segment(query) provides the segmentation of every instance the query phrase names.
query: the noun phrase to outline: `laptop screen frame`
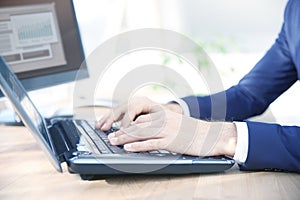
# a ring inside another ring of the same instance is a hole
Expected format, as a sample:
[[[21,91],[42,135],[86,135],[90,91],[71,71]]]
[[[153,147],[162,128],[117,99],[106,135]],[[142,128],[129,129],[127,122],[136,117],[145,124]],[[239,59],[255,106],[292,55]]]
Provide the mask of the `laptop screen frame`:
[[[0,55],[0,88],[5,95],[11,102],[15,110],[25,125],[30,131],[40,146],[47,156],[50,161],[57,171],[62,172],[61,164],[57,156],[55,155],[45,120],[39,112],[33,103],[20,81],[12,70]],[[34,119],[31,117],[23,106],[21,102],[25,98],[26,102],[32,111],[38,119]],[[5,77],[5,73],[9,75],[9,77]],[[10,86],[18,87],[14,89]],[[42,131],[44,131],[45,135],[42,134]],[[14,81],[13,83],[8,81]]]

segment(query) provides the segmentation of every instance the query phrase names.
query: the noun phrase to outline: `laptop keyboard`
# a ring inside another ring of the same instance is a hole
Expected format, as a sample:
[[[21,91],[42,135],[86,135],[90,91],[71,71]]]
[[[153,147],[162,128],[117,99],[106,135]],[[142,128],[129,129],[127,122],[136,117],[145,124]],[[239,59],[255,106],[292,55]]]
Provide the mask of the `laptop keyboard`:
[[[61,121],[61,125],[66,132],[68,133],[68,137],[72,137],[74,139],[70,139],[70,140],[73,146],[80,145],[78,143],[80,135],[83,135],[86,140],[85,142],[89,143],[89,145],[92,149],[92,151],[97,153],[104,154],[126,154],[131,153],[124,150],[122,145],[117,146],[111,145],[108,139],[108,134],[117,130],[116,128],[112,128],[108,131],[104,132],[100,130],[94,129],[94,124],[95,123],[84,120],[74,120],[76,121],[68,120],[63,120],[65,121]],[[142,154],[154,155],[159,156],[172,155],[176,155],[176,153],[171,152],[164,150],[154,150],[156,151],[143,152]],[[78,130],[80,133],[79,135],[77,132]],[[76,141],[78,142],[73,142]]]
[[[70,141],[72,141],[72,146],[82,150],[84,149],[87,150],[84,144],[87,142],[92,149],[91,150],[96,153],[104,154],[115,153],[124,153],[123,149],[117,146],[114,146],[110,145],[107,136],[111,131],[115,131],[112,129],[105,133],[100,130],[96,130],[93,128],[93,124],[88,122],[89,121],[81,120],[74,120],[76,121],[69,120],[65,120],[59,122],[62,127],[67,134]],[[84,140],[82,139],[87,140],[83,143],[79,140]],[[80,135],[84,136],[85,137],[80,137]]]
[[[121,146],[114,146],[110,144],[107,135],[111,132],[116,131],[116,129],[111,128],[109,131],[105,132],[104,132],[100,130],[94,130],[96,129],[92,128],[92,124],[91,124],[86,121],[80,121],[81,125],[83,128],[87,133],[90,138],[94,141],[96,146],[100,153],[104,154],[113,153],[123,153],[125,152]]]

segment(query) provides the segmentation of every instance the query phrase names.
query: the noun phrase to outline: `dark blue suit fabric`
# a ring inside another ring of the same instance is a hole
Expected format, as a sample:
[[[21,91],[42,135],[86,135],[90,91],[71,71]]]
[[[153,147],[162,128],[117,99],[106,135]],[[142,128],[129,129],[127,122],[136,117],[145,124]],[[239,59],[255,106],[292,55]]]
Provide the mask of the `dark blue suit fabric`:
[[[192,117],[209,120],[243,121],[252,116],[258,115],[264,112],[273,101],[295,83],[299,79],[300,65],[300,0],[290,0],[287,4],[284,16],[284,22],[280,33],[274,44],[265,55],[247,75],[236,85],[221,93],[211,95],[202,97],[189,96],[182,99],[188,104]],[[294,126],[283,126],[276,124],[271,124],[245,121],[247,124],[249,132],[249,143],[247,159],[245,163],[240,165],[242,170],[263,170],[270,169],[292,171],[300,173],[300,127]],[[225,114],[217,111],[219,106],[226,106]],[[225,103],[223,97],[225,92],[226,99]],[[214,106],[214,113],[210,112]]]

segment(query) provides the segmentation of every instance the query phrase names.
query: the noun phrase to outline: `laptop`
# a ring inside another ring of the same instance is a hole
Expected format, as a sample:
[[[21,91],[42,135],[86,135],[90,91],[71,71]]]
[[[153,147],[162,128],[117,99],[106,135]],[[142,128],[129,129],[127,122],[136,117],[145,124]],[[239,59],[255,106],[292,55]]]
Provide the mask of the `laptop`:
[[[134,153],[123,150],[122,146],[113,146],[109,144],[107,137],[108,133],[115,130],[105,132],[94,129],[94,123],[87,120],[68,118],[44,118],[40,113],[29,97],[29,96],[19,80],[1,56],[0,57],[0,88],[5,95],[11,102],[22,121],[30,131],[57,171],[62,172],[61,164],[66,163],[69,172],[79,174],[83,180],[92,179],[99,177],[123,174],[185,174],[222,172],[232,167],[235,163],[233,159],[225,157],[198,157],[178,154],[164,150]]]

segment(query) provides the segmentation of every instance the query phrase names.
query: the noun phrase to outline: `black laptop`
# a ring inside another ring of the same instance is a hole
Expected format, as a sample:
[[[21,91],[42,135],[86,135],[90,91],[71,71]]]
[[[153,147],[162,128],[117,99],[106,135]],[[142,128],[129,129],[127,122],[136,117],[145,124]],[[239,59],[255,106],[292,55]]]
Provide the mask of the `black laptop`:
[[[61,118],[45,119],[39,112],[29,97],[26,91],[16,76],[0,55],[0,83],[1,89],[8,99],[10,100],[19,116],[25,125],[31,132],[57,171],[62,172],[61,163],[66,163],[68,167],[69,172],[78,174],[84,179],[88,179],[101,176],[125,174],[179,174],[208,173],[221,172],[228,169],[234,165],[234,160],[226,157],[197,157],[185,155],[181,155],[164,150],[160,150],[148,152],[133,153],[124,151],[122,146],[113,146],[109,144],[107,137],[108,133],[114,129],[107,132],[94,129],[94,122],[90,122],[86,120],[82,120],[67,118]]]

